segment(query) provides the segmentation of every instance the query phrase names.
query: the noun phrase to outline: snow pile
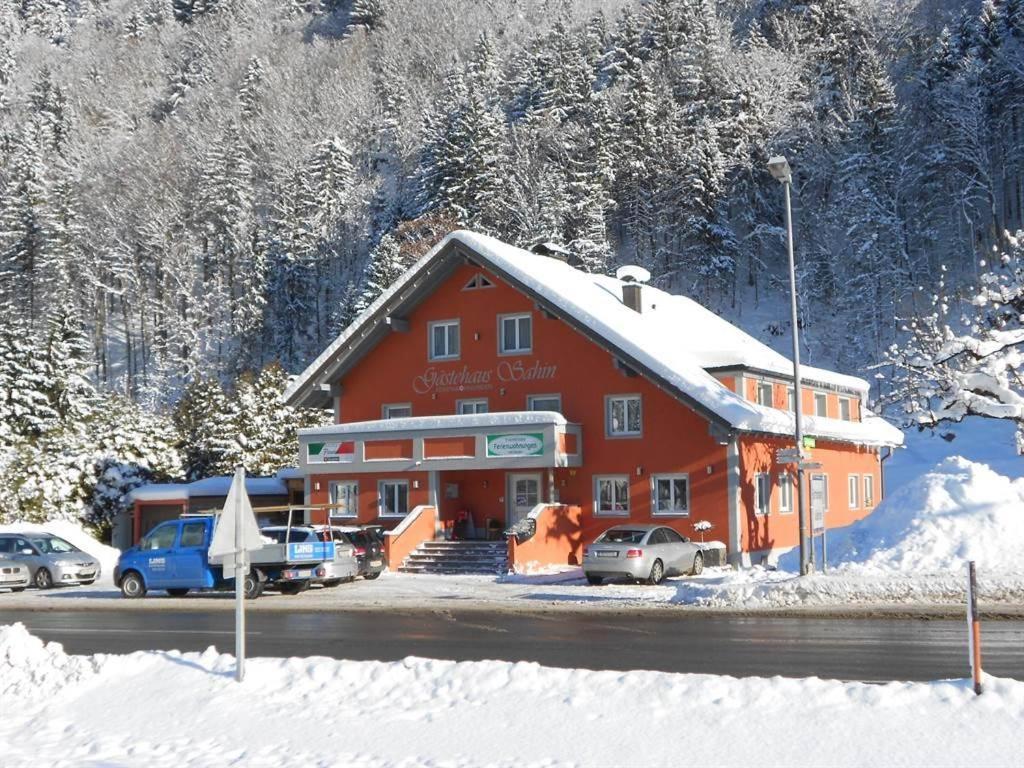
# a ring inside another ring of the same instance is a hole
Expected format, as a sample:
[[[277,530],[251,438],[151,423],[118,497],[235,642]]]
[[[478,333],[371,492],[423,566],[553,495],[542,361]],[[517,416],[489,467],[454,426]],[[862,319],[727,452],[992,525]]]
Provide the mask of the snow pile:
[[[1015,765],[1024,718],[1024,682],[989,678],[985,695],[976,698],[965,681],[871,685],[815,679],[754,678],[545,668],[533,663],[439,661],[413,658],[387,663],[310,658],[250,659],[244,684],[232,681],[232,659],[211,649],[202,654],[150,653],[99,657],[96,674],[89,679],[63,672],[64,691],[44,702],[28,698],[25,685],[7,688],[0,732],[5,768],[48,764],[174,767],[196,765],[310,765],[384,768],[388,766],[587,766],[710,764],[720,765],[871,764],[948,764]],[[37,651],[21,668],[92,663],[89,657],[42,656]],[[26,645],[26,634],[20,626],[0,633],[0,654]]]
[[[951,457],[942,462],[932,470],[887,498],[873,514],[851,526],[830,536],[829,561],[845,570],[895,572],[906,574],[961,572],[965,562],[975,559],[980,572],[995,573],[1024,572],[1024,480],[1012,480],[997,473],[987,466],[959,457]]]
[[[33,637],[21,623],[8,626],[0,626],[0,698],[4,703],[3,709],[8,715],[13,712],[12,703],[16,700],[28,701],[53,695],[69,684],[75,683],[90,677],[96,670],[96,666],[90,657],[67,656],[59,643],[45,643],[34,635]]]
[[[0,526],[0,533],[49,533],[67,541],[101,562],[101,582],[111,582],[113,570],[117,563],[121,552],[116,548],[103,544],[90,535],[80,524],[68,521],[57,520],[39,524],[20,522]]]

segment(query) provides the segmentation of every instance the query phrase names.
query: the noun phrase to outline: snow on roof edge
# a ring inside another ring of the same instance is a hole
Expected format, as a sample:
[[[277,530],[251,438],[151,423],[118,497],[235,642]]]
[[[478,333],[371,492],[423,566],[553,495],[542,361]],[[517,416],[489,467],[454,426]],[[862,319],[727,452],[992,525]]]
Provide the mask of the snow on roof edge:
[[[462,429],[478,427],[497,427],[563,425],[568,423],[562,414],[551,411],[510,411],[479,414],[453,414],[342,423],[302,429],[297,433],[301,436],[323,436],[341,434],[353,434],[363,432],[382,432],[411,431],[433,429]]]

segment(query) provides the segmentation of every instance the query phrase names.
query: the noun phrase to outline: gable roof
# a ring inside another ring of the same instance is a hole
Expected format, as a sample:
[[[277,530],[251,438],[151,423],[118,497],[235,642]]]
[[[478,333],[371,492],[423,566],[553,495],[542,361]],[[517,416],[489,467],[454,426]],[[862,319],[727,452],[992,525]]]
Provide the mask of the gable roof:
[[[793,413],[754,404],[723,386],[707,368],[751,368],[787,377],[793,365],[783,356],[690,299],[644,285],[642,314],[622,304],[621,280],[582,272],[562,261],[529,252],[481,234],[463,230],[451,233],[416,263],[353,322],[288,388],[283,397],[292,406],[323,399],[322,387],[364,354],[381,328],[386,332],[390,317],[421,299],[463,259],[470,259],[534,298],[539,305],[613,353],[622,363],[647,377],[715,424],[731,430],[791,435],[795,426]],[[864,410],[864,420],[858,423],[804,415],[804,432],[809,435],[871,445],[902,445],[902,432]],[[805,368],[813,380],[856,392],[864,399],[869,385],[864,380],[827,371]]]

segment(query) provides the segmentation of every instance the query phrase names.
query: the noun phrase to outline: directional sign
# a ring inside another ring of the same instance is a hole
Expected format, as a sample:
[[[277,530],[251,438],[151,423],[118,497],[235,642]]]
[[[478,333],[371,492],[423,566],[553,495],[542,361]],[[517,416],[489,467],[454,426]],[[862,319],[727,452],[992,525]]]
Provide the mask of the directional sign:
[[[800,451],[795,448],[785,449],[776,451],[776,462],[782,464],[791,464],[800,462],[805,456],[802,451]]]
[[[802,461],[798,463],[799,468],[803,470],[807,470],[820,469],[822,466],[821,462],[807,461]]]

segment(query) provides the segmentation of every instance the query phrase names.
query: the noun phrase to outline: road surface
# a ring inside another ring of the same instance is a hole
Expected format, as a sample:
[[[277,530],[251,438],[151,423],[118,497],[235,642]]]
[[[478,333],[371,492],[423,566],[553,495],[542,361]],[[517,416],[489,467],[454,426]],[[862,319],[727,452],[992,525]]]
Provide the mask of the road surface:
[[[968,676],[965,621],[888,619],[831,619],[665,615],[541,614],[496,612],[416,611],[334,612],[296,611],[251,612],[247,615],[249,656],[323,656],[364,660],[397,660],[409,655],[456,660],[530,660],[549,666],[600,669],[647,669],[749,676],[815,676],[853,680],[933,680]],[[212,645],[224,652],[233,653],[233,614],[226,611],[40,610],[0,610],[0,625],[20,621],[41,638],[61,642],[69,653],[123,653],[139,650],[201,651]],[[988,621],[983,626],[983,666],[989,674],[1024,679],[1024,620]]]

